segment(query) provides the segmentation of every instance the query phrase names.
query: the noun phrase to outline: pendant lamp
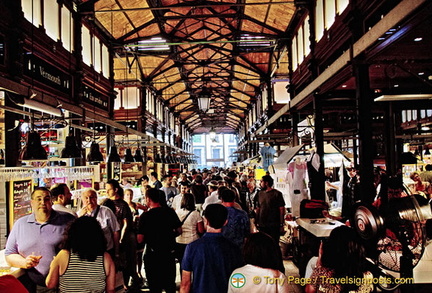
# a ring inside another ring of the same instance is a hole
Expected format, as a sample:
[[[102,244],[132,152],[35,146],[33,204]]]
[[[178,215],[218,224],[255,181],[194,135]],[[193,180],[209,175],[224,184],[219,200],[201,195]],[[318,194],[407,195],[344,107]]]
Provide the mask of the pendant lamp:
[[[22,150],[21,150],[19,158],[21,161],[32,160],[47,160],[47,154],[45,150],[42,146],[40,137],[38,133],[34,131],[32,131],[27,134],[27,139],[26,144]]]
[[[90,150],[90,151],[87,156],[87,161],[90,162],[100,162],[104,160],[103,157],[103,155],[100,150],[99,144],[94,141],[91,143]]]
[[[65,147],[61,152],[61,158],[82,158],[82,153],[76,142],[75,136],[71,135],[73,136],[67,136],[65,142]]]
[[[141,154],[141,152],[140,148],[137,148],[135,152],[134,161],[137,162],[143,162],[144,160]]]
[[[121,162],[121,160],[117,150],[117,147],[115,146],[111,146],[110,149],[109,155],[107,159],[108,164],[109,163],[114,162]]]
[[[130,148],[127,148],[126,151],[125,158],[124,156],[124,161],[125,163],[129,163],[134,162],[134,157],[132,156],[132,152]]]

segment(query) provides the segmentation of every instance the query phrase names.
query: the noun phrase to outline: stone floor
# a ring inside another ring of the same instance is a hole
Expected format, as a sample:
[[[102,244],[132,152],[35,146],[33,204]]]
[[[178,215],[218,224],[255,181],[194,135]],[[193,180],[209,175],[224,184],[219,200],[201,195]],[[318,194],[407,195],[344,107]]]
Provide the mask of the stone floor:
[[[291,276],[294,277],[300,277],[298,269],[295,265],[291,260],[284,260],[285,272],[287,277]],[[304,292],[304,289],[299,285],[294,284],[294,282],[290,282],[290,286],[289,293],[300,293]],[[179,289],[180,285],[180,275],[178,272],[176,279],[177,288]],[[148,288],[143,288],[139,291],[133,291],[136,292],[149,292]],[[123,289],[119,288],[120,289],[115,291],[118,293],[125,292]],[[178,269],[177,267],[177,271],[179,271]]]

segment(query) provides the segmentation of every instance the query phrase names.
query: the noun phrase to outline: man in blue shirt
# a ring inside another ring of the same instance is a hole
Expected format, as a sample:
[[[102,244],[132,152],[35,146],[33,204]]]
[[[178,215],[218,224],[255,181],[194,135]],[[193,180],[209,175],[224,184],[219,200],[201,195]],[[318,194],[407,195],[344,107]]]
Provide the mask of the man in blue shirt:
[[[5,254],[7,262],[12,266],[24,269],[27,274],[21,280],[29,292],[34,292],[44,290],[40,287],[45,287],[45,279],[49,271],[50,264],[54,257],[60,249],[59,246],[63,239],[64,231],[75,218],[74,216],[68,213],[58,212],[52,209],[51,193],[46,187],[38,187],[32,192],[31,199],[32,214],[22,217],[16,221],[7,240]]]
[[[213,293],[227,292],[229,277],[233,270],[239,267],[243,264],[240,248],[227,239],[222,234],[222,228],[227,222],[228,211],[222,204],[209,204],[204,212],[204,221],[206,228],[206,232],[203,237],[189,244],[186,249],[182,263],[182,278],[180,292],[185,293],[192,291],[195,293]]]
[[[250,222],[248,214],[244,210],[235,207],[235,198],[236,196],[233,190],[227,189],[221,192],[222,205],[226,207],[228,211],[228,221],[226,225],[222,229],[222,234],[228,239],[238,246],[239,248],[243,248],[243,244],[245,239],[250,233]]]

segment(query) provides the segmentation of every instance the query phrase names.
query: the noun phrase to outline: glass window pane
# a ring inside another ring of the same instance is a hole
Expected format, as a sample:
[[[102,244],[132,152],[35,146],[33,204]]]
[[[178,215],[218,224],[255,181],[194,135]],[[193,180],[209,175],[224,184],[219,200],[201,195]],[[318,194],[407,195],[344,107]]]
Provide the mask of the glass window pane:
[[[72,52],[73,34],[73,28],[72,17],[70,11],[64,6],[62,6],[61,11],[61,40],[64,48],[70,52]]]
[[[101,44],[98,38],[94,37],[94,57],[93,62],[94,68],[96,72],[101,72]]]
[[[304,31],[303,29],[304,35],[304,55],[307,57],[310,52],[310,29],[309,20],[309,16],[307,16],[304,22]]]
[[[349,0],[337,0],[337,13],[340,14],[346,9],[349,3]]]
[[[24,17],[30,22],[37,27],[41,26],[42,25],[41,10],[41,0],[22,0],[21,5],[22,3],[22,9],[24,13]]]
[[[316,41],[318,41],[323,37],[324,31],[324,11],[323,0],[317,0],[316,4],[315,13],[316,22],[315,25],[316,37]]]
[[[297,36],[295,36],[292,41],[292,47],[291,45],[292,53],[291,51],[292,59],[292,70],[294,71],[296,70],[298,66],[297,51]]]
[[[110,57],[108,49],[103,43],[102,45],[102,72],[104,77],[109,78],[110,76]]]
[[[301,26],[298,31],[298,47],[297,45],[298,53],[298,63],[301,64],[303,62],[304,58],[304,50],[303,33],[303,29]]]
[[[59,5],[58,5],[56,0],[45,0],[44,3],[44,27],[47,35],[51,38],[56,41],[60,38],[59,27]]]
[[[83,62],[88,65],[90,66],[92,64],[91,55],[91,37],[89,29],[87,27],[83,26],[82,29],[82,50]]]
[[[326,29],[329,29],[332,25],[334,22],[336,13],[336,9],[335,4],[336,6],[335,0],[329,0],[325,1],[325,25]]]

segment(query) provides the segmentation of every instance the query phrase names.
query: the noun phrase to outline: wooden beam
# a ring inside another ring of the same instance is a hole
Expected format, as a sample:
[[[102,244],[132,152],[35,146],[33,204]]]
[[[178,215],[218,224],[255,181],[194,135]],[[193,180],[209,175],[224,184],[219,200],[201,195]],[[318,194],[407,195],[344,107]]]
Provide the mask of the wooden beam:
[[[261,126],[255,133],[259,133],[265,130],[270,125],[276,121],[287,112],[301,103],[319,87],[331,78],[338,72],[346,66],[355,58],[376,42],[378,38],[385,34],[388,30],[394,27],[405,18],[417,9],[428,0],[403,0],[357,41],[354,44],[350,49],[346,51],[335,61],[320,75],[314,80],[303,90],[271,117],[268,120],[265,125]]]

